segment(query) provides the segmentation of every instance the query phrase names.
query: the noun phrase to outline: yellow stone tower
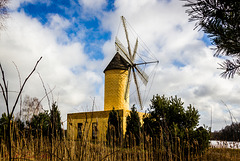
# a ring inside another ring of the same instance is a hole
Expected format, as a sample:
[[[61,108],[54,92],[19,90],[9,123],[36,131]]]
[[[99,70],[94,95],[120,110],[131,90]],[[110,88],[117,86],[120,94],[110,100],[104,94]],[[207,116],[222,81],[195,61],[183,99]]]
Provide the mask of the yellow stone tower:
[[[89,112],[71,113],[67,115],[67,132],[70,139],[76,140],[82,138],[89,140],[102,141],[106,141],[106,133],[108,125],[108,120],[109,114],[113,108],[116,110],[121,118],[121,126],[123,129],[123,134],[125,133],[126,127],[126,118],[129,113],[129,86],[127,90],[126,88],[128,79],[128,73],[129,65],[127,61],[117,52],[104,71],[105,75],[105,81],[104,104],[104,111],[93,111]],[[124,97],[126,92],[126,98]]]
[[[75,113],[71,113],[67,115],[67,132],[69,139],[76,140],[82,138],[89,140],[100,141],[106,141],[106,135],[108,124],[108,120],[109,114],[113,108],[117,111],[121,119],[121,125],[124,136],[126,129],[126,119],[130,112],[129,109],[129,81],[130,79],[129,74],[132,68],[134,80],[137,88],[137,92],[139,100],[140,106],[142,108],[141,98],[135,73],[135,69],[139,76],[145,85],[148,81],[148,76],[140,69],[135,66],[140,64],[134,64],[138,44],[138,40],[137,38],[133,53],[131,55],[131,50],[126,26],[125,19],[122,15],[122,19],[128,44],[128,51],[116,37],[115,43],[117,51],[113,58],[104,70],[105,76],[104,101],[104,111],[96,111]],[[144,113],[139,112],[140,119]],[[141,64],[146,64],[145,62]]]
[[[129,65],[126,60],[121,57],[119,53],[116,53],[115,55],[104,71],[105,75],[105,79],[104,106],[104,111],[111,110],[114,108],[116,110],[121,110],[121,109],[125,110],[129,110],[129,86],[127,90],[126,87],[128,79],[128,71]],[[125,92],[127,92],[126,95],[126,99],[125,96]]]

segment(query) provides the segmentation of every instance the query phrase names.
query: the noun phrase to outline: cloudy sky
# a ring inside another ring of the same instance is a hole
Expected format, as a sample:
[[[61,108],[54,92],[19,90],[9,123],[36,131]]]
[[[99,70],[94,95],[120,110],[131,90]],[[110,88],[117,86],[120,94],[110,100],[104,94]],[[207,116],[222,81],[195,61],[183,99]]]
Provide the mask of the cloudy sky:
[[[185,12],[186,8],[182,7],[184,2],[177,0],[118,0],[114,1],[108,0],[71,0],[67,1],[61,0],[57,1],[45,0],[10,0],[9,7],[9,17],[5,22],[5,28],[0,31],[0,61],[5,71],[10,92],[10,99],[13,101],[19,88],[19,79],[15,64],[20,72],[22,81],[31,71],[37,60],[42,56],[42,60],[23,91],[23,98],[27,95],[41,99],[45,96],[45,92],[39,74],[40,74],[47,90],[54,89],[49,98],[58,102],[62,119],[66,123],[67,113],[92,110],[93,100],[95,100],[94,110],[103,110],[104,104],[104,75],[103,71],[115,53],[114,41],[116,36],[120,37],[124,42],[124,32],[121,22],[120,15],[126,18],[129,31],[132,35],[131,44],[135,43],[136,34],[139,38],[141,45],[138,51],[139,55],[147,48],[146,58],[159,60],[159,64],[147,67],[146,71],[150,76],[149,84],[144,90],[144,112],[149,106],[149,100],[156,94],[170,96],[178,95],[184,101],[185,107],[190,104],[197,108],[201,116],[200,125],[211,126],[211,110],[212,112],[213,130],[219,130],[232,122],[227,108],[223,103],[224,101],[238,122],[240,118],[240,100],[238,96],[240,91],[239,84],[240,79],[237,75],[234,79],[224,79],[220,77],[221,70],[217,69],[222,60],[213,56],[213,47],[202,31],[194,30],[194,23],[188,22],[188,16]],[[132,83],[131,90],[131,105],[136,103],[136,91]],[[46,98],[42,102],[44,110],[49,110]],[[6,111],[1,97],[1,113]],[[20,110],[17,105],[16,114]]]

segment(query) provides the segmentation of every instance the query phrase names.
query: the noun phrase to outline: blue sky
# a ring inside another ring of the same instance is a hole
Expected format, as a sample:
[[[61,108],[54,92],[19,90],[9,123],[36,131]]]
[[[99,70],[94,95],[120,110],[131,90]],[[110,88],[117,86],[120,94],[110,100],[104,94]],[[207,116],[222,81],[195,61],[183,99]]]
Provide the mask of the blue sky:
[[[103,59],[103,54],[101,48],[105,41],[110,40],[111,36],[111,32],[101,29],[101,22],[96,15],[85,16],[81,11],[84,8],[76,1],[72,1],[58,0],[60,1],[34,2],[36,3],[26,2],[22,3],[18,8],[18,12],[25,12],[29,16],[36,19],[43,25],[48,26],[49,20],[49,15],[58,15],[67,20],[71,23],[69,27],[65,29],[65,31],[70,39],[76,36],[76,32],[83,28],[87,30],[86,37],[81,37],[77,38],[77,41],[84,42],[85,44],[84,48],[85,52],[91,55],[93,59]],[[102,9],[107,12],[115,10],[113,5],[114,1],[108,1],[106,6]]]
[[[25,2],[21,4],[17,10],[19,12],[23,11],[29,16],[36,19],[43,25],[49,26],[49,16],[57,14],[63,18],[68,20],[71,24],[65,31],[70,39],[76,36],[76,32],[84,28],[87,30],[86,37],[80,37],[76,40],[85,43],[84,48],[85,52],[91,55],[92,59],[103,59],[104,56],[102,52],[102,47],[105,42],[111,39],[111,32],[107,30],[102,29],[101,21],[99,18],[101,15],[84,15],[84,7],[77,1],[70,1],[60,0],[55,2],[49,1],[46,2],[42,1],[38,1],[34,3],[30,2]],[[104,6],[103,6],[102,10],[106,12],[111,12],[115,10],[114,1],[108,0]],[[202,39],[207,46],[211,45],[210,40],[205,33],[202,38]],[[179,62],[175,61],[174,60],[174,64],[180,67],[184,65]]]
[[[37,69],[49,90],[54,88],[52,98],[58,102],[61,113],[62,120],[65,121],[68,113],[91,110],[93,97],[95,100],[94,110],[103,110],[104,104],[104,75],[103,71],[115,53],[114,41],[116,35],[126,46],[124,31],[121,23],[120,16],[124,16],[127,21],[131,46],[133,47],[137,36],[140,41],[138,54],[147,59],[152,60],[156,58],[160,63],[156,66],[145,67],[146,73],[153,75],[148,86],[142,89],[146,94],[143,111],[149,107],[150,99],[156,94],[170,96],[178,95],[185,103],[185,107],[189,104],[193,104],[201,113],[200,125],[210,125],[211,109],[213,109],[213,129],[220,129],[231,121],[221,100],[225,102],[236,118],[240,120],[240,111],[237,107],[240,102],[238,95],[240,91],[239,78],[228,80],[221,78],[218,64],[222,60],[213,56],[212,46],[208,38],[202,31],[194,30],[195,24],[189,21],[182,1],[176,0],[118,0],[114,1],[106,0],[72,0],[68,1],[62,0],[55,1],[47,0],[42,1],[36,0],[11,0],[9,5],[10,17],[5,21],[6,29],[1,31],[0,42],[0,53],[1,61],[9,79],[9,85],[11,89],[17,89],[19,85],[17,79],[16,69],[12,62],[17,64],[22,77],[26,76],[38,58],[44,56]],[[23,100],[26,94],[40,99],[45,95],[39,77],[36,72],[28,82],[23,94]],[[130,106],[136,103],[136,90],[132,83],[131,87]],[[42,100],[43,108],[48,109],[47,100]],[[151,52],[145,53],[146,46]],[[16,114],[20,111],[17,107]],[[15,95],[13,93],[11,97],[13,99]],[[5,112],[2,108],[0,112]]]

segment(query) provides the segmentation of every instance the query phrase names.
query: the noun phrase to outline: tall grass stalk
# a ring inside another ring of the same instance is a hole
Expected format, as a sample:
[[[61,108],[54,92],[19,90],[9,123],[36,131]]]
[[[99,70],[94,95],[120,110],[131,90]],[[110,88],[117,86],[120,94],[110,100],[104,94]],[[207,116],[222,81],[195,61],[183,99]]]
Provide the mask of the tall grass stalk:
[[[141,142],[139,146],[136,146],[136,139],[130,140],[127,136],[123,141],[123,145],[108,145],[103,141],[93,141],[95,142],[88,141],[87,136],[83,136],[82,139],[76,140],[72,140],[66,137],[61,138],[58,136],[49,138],[43,136],[41,131],[36,131],[36,135],[33,136],[32,132],[22,131],[20,132],[15,124],[11,136],[12,143],[11,146],[12,160],[20,161],[24,160],[29,161],[68,161],[106,161],[104,160],[113,161],[115,160],[120,161],[148,161],[165,160],[169,161],[200,160],[205,160],[209,161],[214,160],[240,160],[240,150],[235,149],[215,148],[210,148],[204,153],[198,153],[198,143],[196,142],[192,145],[189,144],[190,140],[181,140],[175,135],[173,138],[174,141],[170,141],[168,136],[164,136],[161,129],[159,138],[152,138],[143,133],[140,137]],[[0,160],[9,160],[9,155],[6,142],[2,138],[0,149]]]

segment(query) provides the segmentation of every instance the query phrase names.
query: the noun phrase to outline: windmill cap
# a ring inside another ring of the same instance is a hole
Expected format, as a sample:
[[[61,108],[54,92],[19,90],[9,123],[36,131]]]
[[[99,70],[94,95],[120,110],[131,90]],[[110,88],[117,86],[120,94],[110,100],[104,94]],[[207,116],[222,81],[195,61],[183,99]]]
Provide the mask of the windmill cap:
[[[113,58],[107,66],[104,71],[104,73],[108,70],[118,69],[123,70],[128,70],[129,64],[121,55],[117,52]]]

